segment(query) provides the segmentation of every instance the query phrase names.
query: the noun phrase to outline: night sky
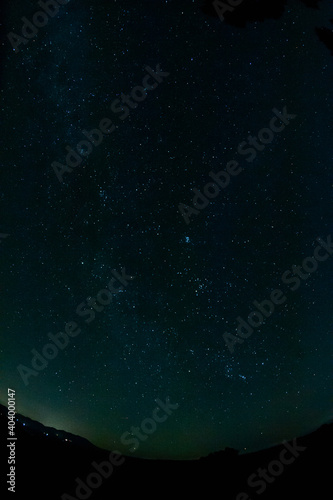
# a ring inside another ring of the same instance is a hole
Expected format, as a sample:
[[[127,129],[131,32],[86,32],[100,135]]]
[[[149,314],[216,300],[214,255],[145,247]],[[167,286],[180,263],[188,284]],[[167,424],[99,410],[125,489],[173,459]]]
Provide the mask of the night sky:
[[[332,235],[332,55],[315,30],[330,26],[333,10],[331,2],[285,1],[276,19],[252,20],[243,27],[220,19],[199,1],[71,1],[15,53],[7,36],[2,45],[1,97],[1,148],[0,297],[1,365],[0,402],[6,404],[8,387],[15,389],[17,411],[46,425],[75,433],[104,448],[142,457],[183,459],[194,458],[228,447],[250,452],[309,432],[332,419],[332,254],[293,289],[292,268],[315,254],[315,249]],[[277,288],[286,298],[250,336],[228,348],[225,333],[235,336],[238,316],[245,318]],[[179,407],[132,453],[120,437],[151,416],[158,400],[168,399]],[[32,368],[32,349],[39,351],[71,321],[81,330],[44,368],[22,379],[17,366]],[[97,128],[105,117],[112,121],[113,130],[74,168],[58,178],[53,163],[66,165],[67,151],[88,138],[82,133]],[[242,170],[203,209],[193,208],[194,189],[200,191],[234,159]],[[266,128],[283,107],[294,117],[254,154],[239,152],[239,145]],[[4,32],[22,34],[23,16],[30,20],[40,8],[35,1],[20,0],[6,7]],[[152,87],[141,101],[119,104],[152,71],[160,70],[164,76],[144,81]],[[104,308],[92,299],[111,282],[121,289]],[[187,224],[179,206],[192,210]],[[123,273],[123,283],[112,278]]]

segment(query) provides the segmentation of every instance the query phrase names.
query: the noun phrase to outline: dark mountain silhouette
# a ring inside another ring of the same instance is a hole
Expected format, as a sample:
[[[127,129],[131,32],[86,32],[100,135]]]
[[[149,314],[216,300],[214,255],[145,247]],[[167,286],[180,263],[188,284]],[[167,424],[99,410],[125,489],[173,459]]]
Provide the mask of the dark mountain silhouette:
[[[245,27],[247,22],[263,21],[267,19],[277,19],[282,16],[288,3],[288,0],[270,0],[268,3],[267,0],[244,0],[238,6],[234,6],[232,11],[226,11],[223,15],[225,22],[231,25],[241,27]],[[214,7],[220,5],[224,3],[228,5],[228,0],[222,0],[216,3],[216,0],[203,0],[201,9],[204,14],[214,17],[219,17],[218,10],[222,10]],[[319,9],[320,3],[324,0],[297,0],[308,8]]]
[[[244,28],[248,22],[251,23],[258,21],[262,22],[267,19],[279,19],[283,14],[288,0],[272,0],[268,2],[265,0],[243,0],[243,2],[236,7],[235,6],[233,11],[227,11],[223,15],[225,23],[238,27]],[[217,9],[215,7],[215,0],[205,0],[201,8],[202,12],[207,15],[213,17],[219,17]],[[227,0],[223,0],[224,3],[228,4]]]
[[[245,28],[248,23],[252,23],[258,21],[262,22],[268,19],[281,19],[289,0],[244,0],[240,4],[231,11],[226,10],[223,14],[224,22],[230,25],[241,28]],[[315,31],[320,40],[330,49],[333,55],[333,31],[324,27],[317,27]],[[203,0],[200,10],[206,15],[212,17],[219,18],[219,12],[222,13],[221,9],[215,8],[216,0]],[[298,0],[300,4],[304,4],[307,8],[320,9],[320,3],[324,0]],[[223,0],[223,3],[228,4],[228,0]],[[221,5],[222,1],[216,5]]]
[[[321,28],[316,28],[316,32],[319,38],[327,47],[331,52],[332,56],[333,54],[333,30],[323,27]],[[333,24],[333,19],[329,21]]]
[[[116,493],[126,496],[137,495],[141,490],[148,499],[161,495],[181,495],[186,492],[186,497],[203,490],[207,495],[217,494],[225,500],[240,500],[293,498],[297,491],[297,498],[308,496],[315,498],[325,498],[330,478],[330,451],[332,443],[333,424],[326,424],[311,434],[297,438],[297,445],[307,447],[292,464],[286,465],[284,471],[269,484],[261,494],[256,494],[256,488],[248,486],[248,478],[260,468],[265,469],[272,460],[278,460],[283,444],[254,453],[239,455],[237,450],[229,449],[211,454],[207,457],[190,461],[147,460],[130,457],[125,457],[124,463],[114,468],[109,478],[101,480],[101,484],[97,489],[79,490],[81,497],[76,496],[77,483],[75,478],[80,478],[85,486],[90,473],[96,473],[93,463],[99,464],[103,461],[109,461],[110,451],[100,449],[81,437],[43,425],[21,415],[17,415],[16,428],[16,500],[24,500],[31,495],[36,500],[46,500],[61,499],[63,494],[67,493],[67,500],[77,498],[96,500],[105,500],[113,498]],[[4,471],[8,470],[6,449],[7,423],[7,409],[0,405],[1,445],[1,456],[4,463],[2,467],[2,486],[6,487],[4,479]],[[249,496],[237,497],[241,491]]]
[[[79,436],[70,433],[63,430],[59,430],[52,427],[45,426],[41,423],[35,420],[29,418],[17,413],[16,416],[16,430],[18,428],[25,432],[26,435],[32,437],[42,437],[46,439],[46,441],[55,440],[59,440],[67,442],[74,442],[76,446],[83,448],[96,448],[88,440]],[[7,408],[0,404],[0,415],[7,415]]]

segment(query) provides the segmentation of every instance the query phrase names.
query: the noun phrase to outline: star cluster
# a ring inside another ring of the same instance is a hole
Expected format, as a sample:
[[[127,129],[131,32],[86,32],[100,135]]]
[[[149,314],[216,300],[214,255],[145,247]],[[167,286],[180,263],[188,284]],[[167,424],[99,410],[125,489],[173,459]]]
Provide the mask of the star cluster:
[[[119,436],[151,414],[157,398],[169,398],[180,407],[139,448],[140,457],[193,458],[228,447],[250,451],[309,431],[328,419],[331,410],[329,387],[331,380],[331,259],[326,262],[248,339],[231,354],[222,338],[225,331],[236,332],[236,317],[249,315],[254,300],[261,301],[281,285],[281,274],[313,253],[317,238],[332,235],[331,210],[331,69],[329,52],[316,36],[315,27],[324,25],[333,11],[327,3],[316,10],[289,2],[280,18],[251,22],[243,29],[202,13],[196,2],[126,2],[71,2],[16,55],[7,45],[2,75],[3,151],[1,232],[11,235],[1,241],[1,376],[0,399],[4,403],[8,385],[15,387],[18,411],[49,425],[79,434],[101,447],[127,452]],[[110,103],[143,81],[146,66],[157,67],[170,74],[123,122],[114,116],[115,131],[60,183],[50,164],[63,161],[67,146],[73,148],[82,138],[82,129],[91,130],[110,113]],[[236,157],[244,171],[186,226],[177,206],[190,203],[194,189],[207,184],[210,171],[218,172]],[[68,321],[77,321],[82,331],[25,387],[16,366],[31,363],[31,348],[40,351],[48,340],[48,333],[61,332]],[[286,107],[298,116],[250,163],[237,155],[237,145],[267,125],[274,109]],[[89,324],[77,315],[78,304],[105,288],[115,270],[124,268],[135,278]],[[8,14],[7,30],[19,30],[19,12],[31,19],[35,5],[20,1]]]

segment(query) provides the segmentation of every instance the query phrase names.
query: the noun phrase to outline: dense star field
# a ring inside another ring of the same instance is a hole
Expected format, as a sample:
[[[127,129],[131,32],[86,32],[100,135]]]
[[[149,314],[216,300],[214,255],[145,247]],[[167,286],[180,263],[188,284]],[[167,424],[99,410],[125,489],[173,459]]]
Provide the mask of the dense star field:
[[[1,95],[1,138],[2,146],[0,244],[1,364],[0,403],[6,404],[8,386],[15,390],[17,411],[46,425],[83,436],[98,446],[141,457],[183,459],[195,458],[229,447],[248,453],[309,432],[332,419],[332,272],[333,266],[332,183],[332,57],[317,29],[329,29],[333,11],[331,2],[282,1],[275,16],[253,16],[242,26],[236,15],[222,21],[208,1],[62,1],[45,26],[41,16],[36,31],[27,24],[41,8],[36,1],[21,0],[5,6],[5,35],[2,50]]]

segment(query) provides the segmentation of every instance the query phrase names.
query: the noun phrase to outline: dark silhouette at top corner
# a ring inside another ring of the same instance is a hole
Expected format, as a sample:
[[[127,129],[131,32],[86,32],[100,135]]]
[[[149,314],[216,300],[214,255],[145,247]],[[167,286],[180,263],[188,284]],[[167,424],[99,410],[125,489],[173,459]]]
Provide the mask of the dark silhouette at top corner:
[[[238,6],[234,7],[232,11],[226,11],[223,15],[225,23],[235,26],[244,28],[248,22],[251,23],[258,21],[262,22],[268,19],[279,19],[283,14],[288,0],[270,0],[269,2],[266,0],[244,0]],[[218,2],[215,0],[203,0],[203,5],[201,6],[201,10],[205,15],[213,17],[219,17],[219,9],[215,6],[223,3],[228,5],[228,0],[222,0]],[[298,0],[309,8],[318,9],[322,0]]]

